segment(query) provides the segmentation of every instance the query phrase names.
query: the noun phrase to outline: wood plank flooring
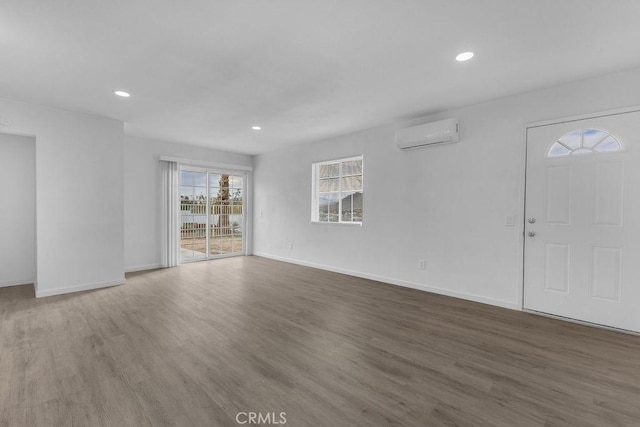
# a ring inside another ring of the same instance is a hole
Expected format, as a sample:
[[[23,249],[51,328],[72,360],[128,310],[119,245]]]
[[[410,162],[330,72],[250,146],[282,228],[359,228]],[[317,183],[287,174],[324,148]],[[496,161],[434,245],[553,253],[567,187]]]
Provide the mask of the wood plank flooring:
[[[286,426],[408,425],[513,426],[573,425],[577,426],[640,425],[640,337],[575,324],[256,257],[238,257],[129,275],[125,286],[34,300],[32,287],[0,288],[0,426],[234,426],[237,412],[259,412],[274,415],[285,412]]]

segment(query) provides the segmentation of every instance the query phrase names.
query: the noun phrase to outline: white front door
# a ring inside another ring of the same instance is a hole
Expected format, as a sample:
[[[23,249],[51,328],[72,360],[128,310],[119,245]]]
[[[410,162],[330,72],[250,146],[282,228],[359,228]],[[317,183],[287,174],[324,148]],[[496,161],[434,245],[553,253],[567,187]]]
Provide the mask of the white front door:
[[[536,311],[633,331],[640,331],[640,112],[632,112],[529,128],[527,132],[527,147],[524,308]]]

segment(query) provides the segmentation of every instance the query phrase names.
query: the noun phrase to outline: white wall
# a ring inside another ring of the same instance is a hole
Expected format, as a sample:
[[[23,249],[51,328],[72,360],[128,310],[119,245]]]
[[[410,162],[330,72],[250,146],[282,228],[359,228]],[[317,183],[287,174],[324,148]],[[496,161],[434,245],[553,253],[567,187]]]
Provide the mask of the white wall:
[[[364,131],[315,143],[297,146],[257,156],[254,161],[254,254],[281,259],[513,308],[520,306],[522,232],[518,226],[505,226],[505,216],[515,216],[516,224],[522,223],[522,191],[524,168],[525,125],[531,122],[640,104],[640,69],[629,71],[501,99],[403,123]],[[320,224],[311,224],[311,162],[364,154],[365,175],[364,192],[364,221],[363,226]],[[407,125],[422,123],[448,117],[460,118],[461,140],[457,144],[407,151],[394,148],[394,130]],[[424,271],[417,269],[418,259],[425,259],[428,267]]]
[[[206,148],[126,136],[125,141],[125,265],[127,271],[134,271],[160,267],[161,259],[161,183],[162,171],[159,156],[171,156],[199,161],[246,166],[252,166],[252,156],[213,150]]]
[[[0,99],[0,117],[11,123],[1,128],[1,132],[36,136],[36,176],[37,296],[44,296],[118,284],[124,282],[123,147],[123,123],[116,120],[24,103]]]
[[[35,138],[4,134],[0,133],[0,201],[0,282],[0,287],[34,283],[36,275],[36,225]]]

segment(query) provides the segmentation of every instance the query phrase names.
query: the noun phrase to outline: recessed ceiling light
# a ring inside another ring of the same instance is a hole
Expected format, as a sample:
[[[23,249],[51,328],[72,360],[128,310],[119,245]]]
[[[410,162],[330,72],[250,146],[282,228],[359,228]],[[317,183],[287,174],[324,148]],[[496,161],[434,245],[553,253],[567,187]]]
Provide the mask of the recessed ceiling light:
[[[113,93],[121,97],[130,97],[130,93],[129,93],[125,91],[117,90]]]
[[[261,130],[261,127],[259,126],[252,126],[252,129],[255,130]]]
[[[456,56],[456,60],[461,62],[470,60],[470,59],[474,57],[474,52],[468,51],[467,52],[463,52],[459,54]]]

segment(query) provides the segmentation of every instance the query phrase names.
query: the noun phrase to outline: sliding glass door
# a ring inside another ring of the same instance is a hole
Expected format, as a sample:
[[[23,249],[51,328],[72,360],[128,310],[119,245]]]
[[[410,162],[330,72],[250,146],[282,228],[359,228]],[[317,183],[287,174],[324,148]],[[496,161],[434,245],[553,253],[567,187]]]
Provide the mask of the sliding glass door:
[[[207,172],[181,170],[180,175],[180,218],[181,222],[180,227],[180,261],[183,262],[207,258],[207,197],[208,193],[207,176]]]
[[[244,190],[244,176],[220,174],[211,174],[209,182],[209,193],[211,209],[209,243],[209,252],[211,256],[220,255],[238,254],[243,252],[244,210],[243,202]]]
[[[180,173],[180,258],[181,262],[196,261],[228,256],[243,255],[245,251],[244,231],[245,227],[245,205],[246,175],[244,174],[183,167]]]

